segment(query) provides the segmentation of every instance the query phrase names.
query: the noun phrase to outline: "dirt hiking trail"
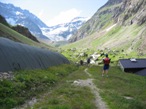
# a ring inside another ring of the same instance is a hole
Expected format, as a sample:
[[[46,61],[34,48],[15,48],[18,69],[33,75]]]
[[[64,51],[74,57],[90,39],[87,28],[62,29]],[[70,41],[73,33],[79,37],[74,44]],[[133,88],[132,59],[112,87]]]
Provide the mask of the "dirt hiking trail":
[[[72,80],[72,84],[78,86],[82,87],[86,86],[90,88],[92,93],[93,93],[95,97],[95,102],[94,100],[95,104],[95,107],[96,105],[97,109],[108,109],[108,108],[105,102],[104,102],[99,94],[99,90],[93,82],[94,79],[93,79],[92,75],[88,72],[88,68],[87,68],[83,71],[90,77],[88,79],[84,80],[79,80],[81,79],[73,81]],[[43,97],[39,99],[36,99],[35,97],[30,100],[27,100],[26,103],[21,106],[14,108],[12,109],[25,109],[29,107],[30,106],[31,107],[38,102],[42,100],[40,99],[43,99]],[[51,93],[49,93],[48,93],[43,96],[49,96],[47,95]]]
[[[94,79],[92,79],[92,75],[89,73],[88,73],[87,69],[88,71],[87,67],[84,71],[90,78],[86,80],[80,80],[74,81],[74,85],[82,86],[86,86],[90,88],[95,97],[95,104],[97,108],[98,109],[108,109],[108,108],[105,102],[104,102],[99,94],[99,90],[95,85],[93,82]]]

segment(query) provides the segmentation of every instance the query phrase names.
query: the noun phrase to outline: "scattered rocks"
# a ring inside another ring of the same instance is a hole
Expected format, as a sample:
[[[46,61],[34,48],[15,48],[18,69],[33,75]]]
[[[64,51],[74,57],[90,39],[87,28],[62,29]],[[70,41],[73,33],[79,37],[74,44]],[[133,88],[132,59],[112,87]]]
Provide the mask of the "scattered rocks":
[[[33,107],[32,106],[39,101],[34,97],[32,99],[25,102],[26,103],[21,106],[13,108],[14,109],[25,109],[29,107],[31,107],[31,109],[33,109]]]
[[[82,83],[76,80],[72,83],[75,85],[80,85],[78,84]]]
[[[124,98],[128,100],[132,100],[134,98],[129,96],[124,96]]]
[[[0,80],[7,79],[11,80],[15,77],[14,76],[12,71],[7,71],[9,72],[0,72]]]

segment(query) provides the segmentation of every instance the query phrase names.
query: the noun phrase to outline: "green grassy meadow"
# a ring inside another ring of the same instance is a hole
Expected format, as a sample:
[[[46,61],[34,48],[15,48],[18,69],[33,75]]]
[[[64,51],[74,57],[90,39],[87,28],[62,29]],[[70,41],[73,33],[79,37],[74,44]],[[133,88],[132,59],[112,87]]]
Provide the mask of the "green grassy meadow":
[[[101,76],[102,68],[101,66],[92,66],[88,68],[88,71],[92,76],[96,85],[100,90],[99,92],[101,96],[108,106],[109,109],[145,109],[146,103],[146,94],[145,92],[146,88],[145,83],[146,85],[146,77],[139,76],[134,74],[126,73],[122,72],[120,68],[117,66],[111,66],[110,70],[109,71],[109,77],[104,76],[104,77]],[[39,103],[35,104],[33,107],[35,109],[41,108],[44,109],[96,109],[94,102],[94,96],[91,92],[91,90],[87,87],[72,86],[73,81],[80,79],[85,79],[90,78],[85,74],[84,70],[86,67],[85,65],[84,67],[80,67],[79,70],[76,71],[67,76],[59,83],[57,87],[53,89],[51,93],[48,96],[44,97],[44,100],[40,100]],[[31,107],[27,109],[31,109],[32,107]]]
[[[43,93],[47,91],[50,91],[52,87],[55,87],[59,81],[60,81],[65,77],[78,69],[78,67],[74,65],[59,65],[61,66],[52,67],[47,69],[41,70],[30,70],[18,71],[14,72],[14,78],[10,79],[1,79],[0,84],[0,103],[1,109],[9,109],[17,106],[22,104],[27,100],[31,99],[32,97],[36,96],[36,97]]]
[[[20,71],[14,72],[14,78],[10,80],[6,80],[4,79],[0,81],[0,101],[1,109],[9,109],[15,107],[20,108],[24,104],[26,100],[30,100],[31,98],[36,97],[37,101],[35,104],[25,107],[28,109],[39,109],[37,108],[44,109],[97,109],[94,103],[95,97],[89,87],[82,87],[73,85],[74,80],[85,80],[89,78],[89,77],[84,71],[88,66],[78,66],[71,64],[69,65],[62,65],[42,70],[36,70]],[[91,74],[95,84],[99,90],[100,95],[106,103],[110,109],[145,109],[146,105],[146,92],[145,94],[146,86],[146,77],[135,75],[136,74],[125,73],[117,66],[111,66],[109,72],[109,77],[104,76],[103,78],[101,75],[102,69],[102,65],[100,66],[92,66],[88,67],[88,71]]]
[[[111,66],[110,70],[109,71],[109,77],[104,76],[104,77],[101,76],[102,68],[103,67],[98,66],[94,66],[88,70],[93,76],[95,80],[93,81],[100,90],[100,94],[103,99],[107,104],[109,107],[109,109],[145,109],[146,105],[146,77],[141,76],[129,73],[125,73],[121,71],[121,69],[117,66]]]
[[[44,97],[44,99],[39,101],[40,102],[36,104],[32,107],[35,109],[41,108],[44,109],[96,109],[94,102],[94,96],[91,92],[91,91],[88,87],[84,87],[74,86],[73,83],[75,80],[82,79],[87,79],[88,77],[88,76],[84,71],[85,67],[81,67],[76,71],[74,72],[62,79],[62,80],[52,91],[48,96]],[[30,109],[31,109],[31,107],[27,108]]]

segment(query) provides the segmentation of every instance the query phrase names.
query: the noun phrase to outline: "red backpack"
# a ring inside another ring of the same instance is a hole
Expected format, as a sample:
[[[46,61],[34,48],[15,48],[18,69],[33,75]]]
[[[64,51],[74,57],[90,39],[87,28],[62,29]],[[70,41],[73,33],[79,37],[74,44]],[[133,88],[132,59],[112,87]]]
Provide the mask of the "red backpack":
[[[108,58],[106,58],[103,60],[104,64],[109,64],[110,63],[110,59]]]

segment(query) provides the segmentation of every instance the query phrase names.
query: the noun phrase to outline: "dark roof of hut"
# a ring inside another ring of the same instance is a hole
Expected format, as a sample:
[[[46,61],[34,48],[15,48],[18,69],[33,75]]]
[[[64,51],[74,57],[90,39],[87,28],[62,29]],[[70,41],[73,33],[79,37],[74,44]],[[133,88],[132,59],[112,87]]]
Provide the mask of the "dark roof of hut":
[[[124,68],[146,68],[146,59],[120,59],[119,61],[123,67]]]

